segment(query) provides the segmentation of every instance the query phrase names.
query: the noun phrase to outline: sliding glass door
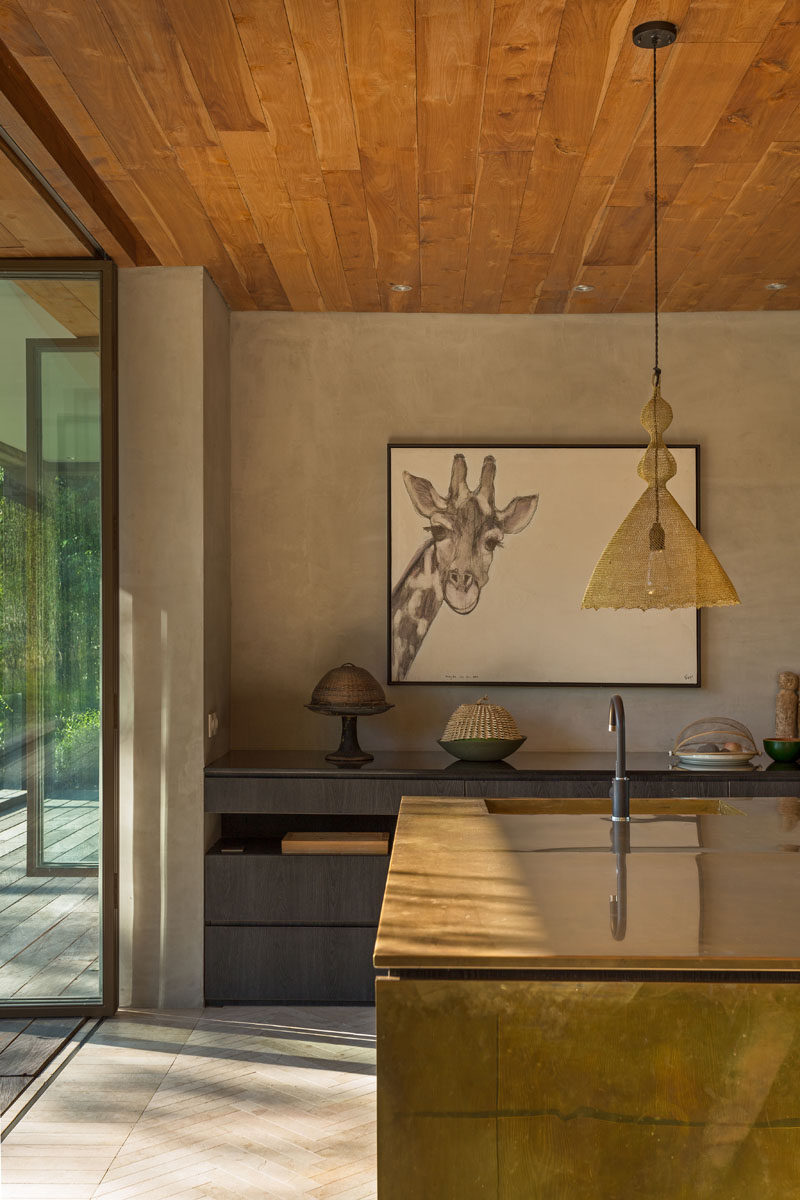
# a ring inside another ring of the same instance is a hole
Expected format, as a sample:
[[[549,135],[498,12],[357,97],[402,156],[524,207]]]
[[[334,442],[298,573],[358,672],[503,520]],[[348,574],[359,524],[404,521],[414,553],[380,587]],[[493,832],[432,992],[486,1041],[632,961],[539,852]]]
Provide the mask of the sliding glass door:
[[[111,264],[73,262],[24,265],[19,262],[0,266],[0,1010],[95,1012],[112,1011],[116,1002],[115,824],[116,802],[116,578],[114,541],[115,431],[113,351],[114,281]]]

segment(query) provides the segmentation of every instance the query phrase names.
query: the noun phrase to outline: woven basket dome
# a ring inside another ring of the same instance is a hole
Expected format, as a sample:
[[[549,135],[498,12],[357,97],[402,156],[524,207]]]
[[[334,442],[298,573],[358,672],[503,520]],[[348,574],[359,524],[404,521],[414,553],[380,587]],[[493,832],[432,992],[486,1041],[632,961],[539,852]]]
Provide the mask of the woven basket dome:
[[[442,741],[454,741],[464,739],[518,739],[522,736],[514,720],[505,708],[490,703],[486,696],[474,703],[460,705],[453,713],[448,721],[442,736]]]
[[[386,704],[385,695],[379,683],[367,670],[350,663],[346,663],[327,672],[320,680],[313,691],[311,701],[312,705],[345,706],[369,706]]]

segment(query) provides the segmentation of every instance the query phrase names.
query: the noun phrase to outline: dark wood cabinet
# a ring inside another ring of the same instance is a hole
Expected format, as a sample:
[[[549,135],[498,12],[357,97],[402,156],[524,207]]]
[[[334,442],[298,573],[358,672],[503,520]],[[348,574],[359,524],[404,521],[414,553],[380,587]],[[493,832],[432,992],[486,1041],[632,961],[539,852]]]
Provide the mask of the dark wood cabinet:
[[[373,1003],[374,977],[372,961],[375,932],[374,927],[280,926],[218,926],[208,925],[205,939],[207,1000],[209,1004],[322,1003]]]
[[[516,754],[510,764],[455,763],[444,753],[377,754],[374,762],[361,769],[336,769],[319,755],[236,751],[206,768],[205,809],[219,816],[221,836],[205,859],[205,991],[208,1004],[310,1003],[373,1003],[374,974],[372,955],[388,865],[387,856],[335,855],[281,855],[280,838],[291,830],[393,831],[402,796],[536,797],[606,797],[614,767],[613,754]],[[633,797],[780,795],[800,798],[800,770],[707,773],[671,770],[665,754],[631,754],[627,762]],[[222,853],[234,845],[240,853]]]

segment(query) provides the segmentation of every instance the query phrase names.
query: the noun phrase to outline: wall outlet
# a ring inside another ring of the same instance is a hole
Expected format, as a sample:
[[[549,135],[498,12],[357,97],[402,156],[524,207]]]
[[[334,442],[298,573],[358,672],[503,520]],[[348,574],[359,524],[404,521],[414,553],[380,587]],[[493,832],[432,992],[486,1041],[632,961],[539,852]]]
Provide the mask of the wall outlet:
[[[215,711],[208,714],[207,722],[208,730],[208,737],[212,738],[217,735],[219,728],[219,719]]]

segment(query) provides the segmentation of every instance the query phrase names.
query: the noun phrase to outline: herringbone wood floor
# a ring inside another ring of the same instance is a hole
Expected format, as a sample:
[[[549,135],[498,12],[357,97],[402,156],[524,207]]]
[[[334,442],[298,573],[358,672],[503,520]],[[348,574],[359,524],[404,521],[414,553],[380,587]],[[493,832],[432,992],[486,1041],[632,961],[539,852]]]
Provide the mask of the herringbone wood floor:
[[[102,1024],[5,1139],[0,1157],[1,1200],[286,1200],[302,1196],[315,1200],[367,1200],[375,1197],[375,1061],[374,1010],[365,1008],[281,1008],[206,1009],[203,1014],[125,1013]]]

